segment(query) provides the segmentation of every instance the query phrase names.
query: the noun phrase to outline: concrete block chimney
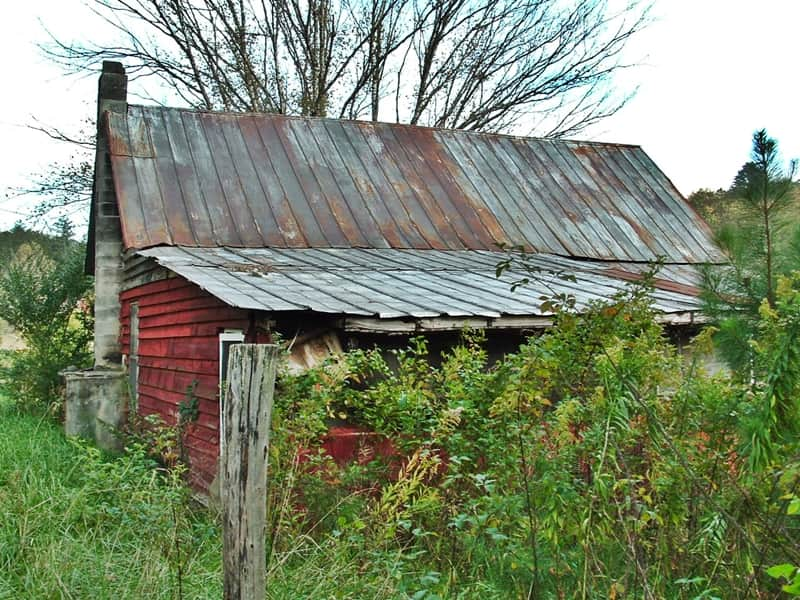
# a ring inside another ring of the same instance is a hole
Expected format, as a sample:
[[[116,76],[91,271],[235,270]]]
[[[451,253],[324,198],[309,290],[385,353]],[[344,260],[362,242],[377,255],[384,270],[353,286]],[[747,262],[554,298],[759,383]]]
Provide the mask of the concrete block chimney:
[[[90,370],[64,372],[65,386],[65,428],[66,434],[87,437],[106,450],[121,450],[121,439],[117,433],[125,421],[127,408],[127,378],[121,358],[120,335],[120,296],[123,264],[122,255],[123,249],[118,206],[113,184],[106,121],[108,112],[126,113],[127,78],[122,63],[104,61],[98,89],[98,101],[95,172],[87,249],[86,271],[95,275],[95,324],[94,341],[95,367]]]
[[[113,184],[105,115],[110,112],[125,113],[127,109],[127,77],[123,66],[120,62],[104,61],[98,88],[97,138],[94,187],[90,239],[93,243],[93,268],[95,279],[95,328],[94,339],[95,369],[122,369],[120,341],[120,296],[123,264],[122,259],[123,248],[118,206]]]

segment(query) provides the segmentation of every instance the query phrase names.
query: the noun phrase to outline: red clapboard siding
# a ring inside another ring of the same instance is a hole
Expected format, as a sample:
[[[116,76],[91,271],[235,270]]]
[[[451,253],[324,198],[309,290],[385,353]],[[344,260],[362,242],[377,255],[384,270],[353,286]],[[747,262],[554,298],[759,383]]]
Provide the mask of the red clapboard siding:
[[[176,292],[171,292],[168,294],[161,294],[165,297],[158,303],[139,304],[139,312],[140,316],[148,316],[195,309],[213,308],[217,308],[219,302],[216,298],[210,297],[192,298],[187,300],[171,301],[175,294],[180,293],[181,289]]]
[[[193,324],[173,325],[150,327],[146,329],[140,329],[140,339],[162,339],[166,336],[173,337],[184,337],[211,336],[216,337],[219,330],[217,323],[203,323],[201,324]]]
[[[207,360],[181,359],[173,357],[170,362],[170,368],[176,371],[192,373],[206,373],[215,372],[218,368],[218,364],[217,360]],[[148,367],[154,367],[158,368],[163,362],[160,357],[146,357],[140,355],[139,363],[141,368]]]
[[[189,441],[193,442],[193,446],[199,454],[200,453],[215,457],[218,453],[218,448],[217,444],[203,440],[193,435],[190,434],[186,436]]]
[[[217,323],[221,321],[247,321],[243,317],[241,310],[227,307],[198,309],[165,313],[149,317],[140,317],[140,327],[144,329],[152,327],[177,325],[178,324],[208,323],[210,322]]]
[[[153,297],[155,294],[169,290],[188,287],[197,287],[189,281],[181,277],[175,277],[149,283],[138,287],[123,291],[120,295],[120,299],[124,301],[145,296],[148,297]],[[140,290],[146,290],[147,293],[142,294]],[[204,292],[201,293],[208,295]]]
[[[197,438],[207,444],[217,444],[217,420],[201,415],[201,419],[212,421],[209,423],[205,423],[200,420],[192,425],[192,426],[188,433],[189,437]]]
[[[188,373],[165,368],[160,366],[143,369],[139,378],[140,385],[145,384],[164,388],[168,390],[185,392],[187,388],[193,387],[195,394],[199,397],[208,397],[210,392],[212,400],[217,393],[218,380],[216,376],[200,373]]]
[[[196,381],[195,394],[198,399],[199,418],[187,428],[184,443],[189,455],[191,484],[200,489],[207,489],[216,474],[216,464],[219,451],[219,402],[218,397],[219,347],[218,334],[225,329],[241,329],[247,333],[250,321],[248,313],[228,306],[182,277],[149,283],[121,293],[121,341],[123,353],[127,355],[130,349],[130,308],[132,303],[138,303],[139,327],[139,342],[138,407],[142,414],[158,413],[167,423],[174,424],[177,417],[179,403],[186,399],[186,389]]]
[[[219,411],[220,405],[217,399],[210,400],[201,398],[199,398],[199,407],[200,414],[214,416],[216,423],[216,419],[219,415]]]
[[[207,337],[178,338],[153,340],[149,339],[141,339],[139,345],[139,356],[160,357],[164,359],[163,366],[168,366],[170,357],[215,360],[218,354],[217,337],[205,336]]]

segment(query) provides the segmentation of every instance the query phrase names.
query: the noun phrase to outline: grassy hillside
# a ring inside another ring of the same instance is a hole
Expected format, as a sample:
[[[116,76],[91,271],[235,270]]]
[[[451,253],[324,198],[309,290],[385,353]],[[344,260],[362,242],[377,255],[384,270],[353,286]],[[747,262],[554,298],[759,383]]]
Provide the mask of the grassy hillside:
[[[19,247],[25,244],[35,244],[42,247],[48,254],[53,255],[60,253],[65,242],[63,237],[51,235],[36,231],[30,230],[18,225],[12,229],[7,231],[0,231],[0,257],[7,259],[15,254]],[[79,242],[72,240],[66,243],[78,244]]]

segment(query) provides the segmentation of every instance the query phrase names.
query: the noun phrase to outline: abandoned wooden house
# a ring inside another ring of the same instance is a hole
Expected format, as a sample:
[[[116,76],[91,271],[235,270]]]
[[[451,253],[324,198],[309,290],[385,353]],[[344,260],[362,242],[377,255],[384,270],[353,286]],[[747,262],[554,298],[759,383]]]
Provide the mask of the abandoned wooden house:
[[[196,486],[207,487],[216,474],[220,409],[218,387],[228,345],[239,341],[266,342],[277,332],[294,343],[292,359],[297,369],[314,362],[320,355],[352,345],[393,344],[399,337],[422,333],[445,345],[463,327],[483,328],[498,351],[515,347],[524,331],[547,326],[550,316],[541,309],[541,296],[556,292],[574,295],[579,305],[612,295],[659,259],[665,262],[656,279],[652,301],[666,324],[692,324],[699,308],[694,265],[722,261],[705,224],[642,149],[638,146],[536,139],[390,124],[263,114],[229,114],[127,104],[125,72],[119,63],[105,63],[100,85],[95,183],[87,264],[96,277],[96,371],[129,377],[133,405],[144,413],[158,412],[171,422],[189,385],[199,400],[199,419],[186,439]],[[541,273],[568,273],[512,290],[513,273],[496,278],[495,267],[505,256],[497,244],[525,246]]]

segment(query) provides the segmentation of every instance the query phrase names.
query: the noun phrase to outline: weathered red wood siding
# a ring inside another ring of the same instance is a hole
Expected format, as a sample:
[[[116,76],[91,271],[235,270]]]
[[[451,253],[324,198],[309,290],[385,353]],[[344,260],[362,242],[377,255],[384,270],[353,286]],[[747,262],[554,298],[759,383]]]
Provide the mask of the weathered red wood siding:
[[[194,284],[180,277],[153,282],[122,292],[121,297],[121,342],[123,355],[130,354],[130,316],[132,303],[138,303],[139,335],[138,407],[141,415],[157,413],[169,424],[176,424],[179,403],[185,400],[187,388],[197,381],[194,393],[199,401],[199,418],[187,428],[184,442],[189,457],[191,482],[196,488],[207,489],[215,476],[219,447],[219,333],[226,329],[241,329],[249,336],[250,315],[245,311],[229,307]]]
[[[194,393],[199,402],[199,418],[187,427],[184,443],[190,463],[190,481],[195,488],[206,491],[215,477],[219,451],[219,334],[226,329],[243,330],[247,342],[270,343],[269,336],[261,331],[250,331],[253,321],[248,311],[232,308],[182,277],[173,277],[132,288],[121,293],[121,346],[123,354],[130,354],[131,304],[138,304],[139,332],[138,408],[141,415],[158,414],[170,425],[177,423],[179,403],[185,400],[187,389],[196,381]],[[322,447],[341,465],[379,455],[390,458],[397,454],[392,441],[357,427],[333,426],[322,440]]]

